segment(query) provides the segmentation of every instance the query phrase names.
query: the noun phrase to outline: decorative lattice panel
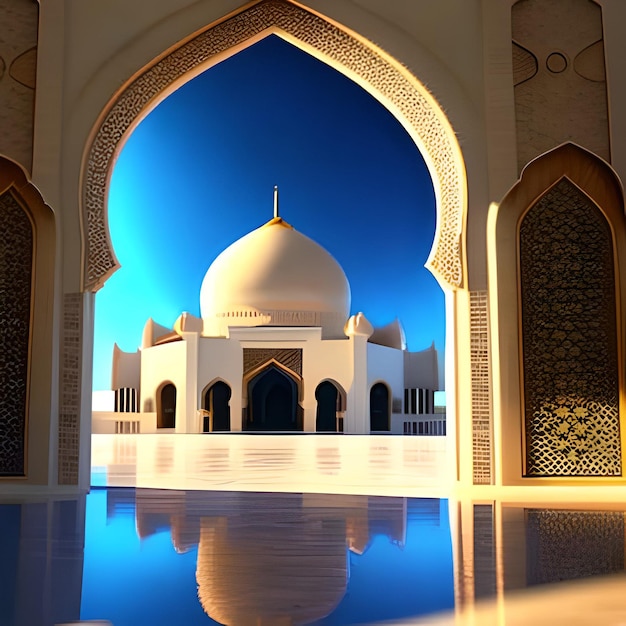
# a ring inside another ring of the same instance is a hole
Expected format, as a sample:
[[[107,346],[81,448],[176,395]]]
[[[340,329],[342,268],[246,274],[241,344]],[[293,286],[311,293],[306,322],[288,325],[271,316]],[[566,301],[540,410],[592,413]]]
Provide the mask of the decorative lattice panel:
[[[439,224],[434,251],[428,264],[436,275],[451,286],[460,287],[463,281],[461,242],[466,191],[464,168],[455,137],[436,103],[414,79],[388,61],[386,57],[335,25],[285,0],[267,0],[254,5],[201,33],[165,56],[131,82],[111,105],[95,134],[86,163],[84,191],[82,209],[87,231],[85,238],[87,248],[85,282],[85,289],[96,290],[117,266],[108,239],[105,217],[106,184],[117,151],[123,138],[154,102],[177,81],[218,56],[245,43],[270,29],[276,29],[290,35],[306,50],[315,50],[336,67],[367,84],[384,102],[388,102],[419,139],[427,161],[432,169],[434,186],[439,190],[440,205]]]
[[[472,396],[472,430],[473,452],[473,478],[474,484],[492,484],[492,427],[490,393],[490,372],[489,349],[488,316],[488,299],[486,291],[471,291],[470,296],[470,345]]]
[[[296,374],[301,377],[302,375],[302,349],[267,349],[243,348],[244,368],[244,376],[259,366],[273,360],[283,365]]]
[[[25,474],[25,446],[28,394],[29,349],[33,258],[33,227],[26,212],[9,191],[0,196],[0,230],[3,236],[0,241],[0,374],[2,388],[0,395],[0,476],[20,476]]]
[[[519,238],[526,447],[526,473],[530,476],[621,476],[621,463],[614,256],[610,227],[602,212],[576,187],[566,179],[562,179],[529,210],[521,223]]]
[[[547,583],[624,571],[624,512],[599,512],[542,510],[528,509],[526,513],[527,585]]]
[[[58,484],[78,485],[79,475],[81,374],[82,322],[82,294],[65,294],[63,306],[63,322],[61,352],[60,383],[60,400],[58,442]]]

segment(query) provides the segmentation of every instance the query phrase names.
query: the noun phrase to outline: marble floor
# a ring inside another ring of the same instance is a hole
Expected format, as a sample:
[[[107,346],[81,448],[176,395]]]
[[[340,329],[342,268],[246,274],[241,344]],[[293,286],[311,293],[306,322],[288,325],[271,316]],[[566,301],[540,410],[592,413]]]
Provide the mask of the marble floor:
[[[626,486],[544,487],[540,488],[476,486],[465,488],[455,483],[449,441],[445,437],[365,435],[282,435],[249,434],[177,435],[173,434],[113,435],[92,435],[92,484],[98,486],[183,489],[333,493],[391,496],[452,498],[458,500],[549,503],[569,502],[619,504],[626,508]]]
[[[451,480],[445,437],[402,437],[398,436],[266,435],[249,434],[225,435],[158,435],[92,435],[92,484],[107,486],[129,486],[147,488],[332,493],[397,496],[446,497]]]

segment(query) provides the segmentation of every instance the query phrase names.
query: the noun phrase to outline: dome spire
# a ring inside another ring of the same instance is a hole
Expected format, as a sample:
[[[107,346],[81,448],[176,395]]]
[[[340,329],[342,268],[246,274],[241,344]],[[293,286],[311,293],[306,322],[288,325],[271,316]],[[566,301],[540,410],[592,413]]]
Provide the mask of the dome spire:
[[[279,202],[278,191],[278,187],[276,184],[274,187],[274,219],[280,218],[279,217]]]
[[[293,227],[281,218],[279,212],[279,203],[278,186],[276,185],[274,186],[273,209],[273,218],[267,222],[264,226],[273,226],[278,225],[286,228],[293,229]]]

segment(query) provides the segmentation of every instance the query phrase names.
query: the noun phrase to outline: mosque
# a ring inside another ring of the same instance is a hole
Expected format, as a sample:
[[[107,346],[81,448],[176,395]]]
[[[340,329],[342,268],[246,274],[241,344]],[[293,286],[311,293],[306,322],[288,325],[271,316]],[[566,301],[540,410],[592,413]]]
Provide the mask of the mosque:
[[[184,312],[170,330],[149,320],[145,325],[141,349],[131,354],[114,347],[112,386],[116,393],[115,412],[93,411],[93,432],[154,432],[285,431],[365,433],[378,432],[402,432],[408,424],[417,426],[416,417],[434,413],[434,392],[439,389],[437,352],[434,346],[421,352],[407,352],[403,328],[398,320],[376,330],[362,312],[349,317],[351,299],[349,282],[341,266],[326,250],[279,217],[278,188],[274,189],[274,218],[227,247],[210,265],[200,289],[201,319]],[[443,421],[429,420],[424,425],[436,424],[441,435]]]

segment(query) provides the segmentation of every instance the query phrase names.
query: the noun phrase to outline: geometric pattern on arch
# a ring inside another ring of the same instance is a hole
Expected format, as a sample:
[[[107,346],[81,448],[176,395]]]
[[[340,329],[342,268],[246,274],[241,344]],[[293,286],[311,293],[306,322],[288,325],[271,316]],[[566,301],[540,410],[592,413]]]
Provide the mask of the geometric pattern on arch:
[[[243,371],[245,376],[255,369],[271,360],[274,360],[301,377],[302,375],[302,349],[298,348],[289,348],[285,349],[271,348],[243,348]]]
[[[69,317],[67,304],[76,294],[65,294],[61,315],[64,333],[59,345],[62,355],[60,380],[64,381],[59,396],[59,418],[53,432],[49,418],[51,409],[53,370],[53,324],[52,305],[54,301],[56,232],[54,214],[19,164],[0,155],[0,224],[3,228],[0,246],[0,370],[3,378],[0,396],[0,480],[18,478],[44,485],[51,478],[50,443],[52,437],[58,444],[57,478],[60,484],[76,484],[78,477],[78,406],[68,401],[70,395],[75,398],[80,379],[79,368],[73,368],[74,363],[80,364],[80,354],[74,362],[74,344],[68,347],[65,323]]]

